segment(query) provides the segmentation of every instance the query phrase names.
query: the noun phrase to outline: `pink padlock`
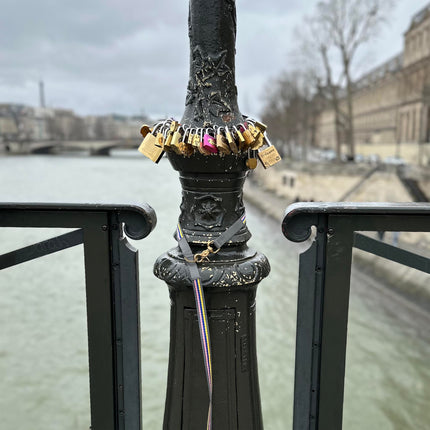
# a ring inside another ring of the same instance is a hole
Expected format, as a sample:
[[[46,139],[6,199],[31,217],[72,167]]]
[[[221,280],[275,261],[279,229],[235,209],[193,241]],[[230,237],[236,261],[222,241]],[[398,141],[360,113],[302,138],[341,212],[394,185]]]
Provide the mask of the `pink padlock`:
[[[218,153],[218,150],[216,146],[215,140],[216,139],[207,133],[206,134],[205,132],[202,147],[203,145],[203,149],[211,153]]]

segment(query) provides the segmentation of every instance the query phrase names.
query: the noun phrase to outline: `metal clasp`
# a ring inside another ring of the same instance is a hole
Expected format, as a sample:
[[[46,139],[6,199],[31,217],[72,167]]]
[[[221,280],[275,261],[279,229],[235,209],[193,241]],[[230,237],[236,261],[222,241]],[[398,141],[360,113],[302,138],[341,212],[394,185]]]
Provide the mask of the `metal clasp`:
[[[200,253],[195,254],[194,257],[194,261],[197,263],[201,263],[205,261],[209,261],[209,255],[218,253],[220,250],[220,248],[216,249],[213,248],[213,242],[208,241],[207,245],[207,249],[204,250]]]

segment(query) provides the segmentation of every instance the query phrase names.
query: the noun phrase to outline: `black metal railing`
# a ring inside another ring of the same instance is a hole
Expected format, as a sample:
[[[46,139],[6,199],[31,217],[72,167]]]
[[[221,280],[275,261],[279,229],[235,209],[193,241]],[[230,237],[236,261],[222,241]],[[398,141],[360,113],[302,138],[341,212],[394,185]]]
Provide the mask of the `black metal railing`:
[[[0,256],[0,270],[81,244],[84,245],[87,314],[90,391],[91,430],[141,430],[140,332],[139,327],[139,296],[137,251],[128,244],[126,236],[137,240],[145,237],[154,229],[156,222],[155,212],[149,205],[139,206],[88,204],[34,204],[9,203],[0,205],[0,228],[23,227],[46,228],[73,228],[73,231],[8,253]]]
[[[399,231],[430,232],[430,204],[318,203],[297,203],[288,207],[282,225],[284,235],[290,240],[296,242],[303,242],[311,237],[313,225],[316,231],[315,239],[309,249],[300,256],[298,297],[293,426],[294,430],[342,430],[346,346],[352,253],[354,247],[430,274],[430,259],[371,238],[360,233],[364,231]]]

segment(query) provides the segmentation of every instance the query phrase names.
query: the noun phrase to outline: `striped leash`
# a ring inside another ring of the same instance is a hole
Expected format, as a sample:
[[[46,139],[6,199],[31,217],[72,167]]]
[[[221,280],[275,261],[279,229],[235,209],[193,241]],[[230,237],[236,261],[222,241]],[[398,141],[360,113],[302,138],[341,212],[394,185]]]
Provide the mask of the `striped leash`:
[[[246,216],[245,214],[240,218],[214,241],[209,243],[206,250],[194,256],[179,223],[177,226],[177,233],[176,238],[184,258],[188,265],[192,281],[198,319],[200,337],[202,349],[209,396],[209,406],[207,424],[207,430],[212,430],[212,399],[213,387],[212,364],[210,338],[208,318],[203,289],[197,264],[209,260],[209,255],[217,253],[225,243],[226,243],[246,224]]]

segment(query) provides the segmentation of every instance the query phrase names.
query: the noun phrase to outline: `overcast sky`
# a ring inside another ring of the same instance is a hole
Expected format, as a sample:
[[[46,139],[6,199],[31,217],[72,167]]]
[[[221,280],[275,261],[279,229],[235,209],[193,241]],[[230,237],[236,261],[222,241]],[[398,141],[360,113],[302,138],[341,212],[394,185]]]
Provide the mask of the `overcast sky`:
[[[47,106],[73,109],[77,114],[104,114],[108,113],[135,114],[145,113],[152,116],[181,116],[184,106],[188,73],[189,50],[187,28],[188,0],[1,0],[0,19],[0,103],[13,102],[38,106],[38,82],[41,78],[45,83]],[[291,54],[295,47],[294,30],[303,21],[303,17],[312,13],[317,0],[237,0],[238,28],[236,66],[236,79],[239,92],[239,105],[243,113],[258,115],[261,109],[265,85],[284,69],[294,68],[296,59]],[[402,50],[403,34],[410,22],[411,16],[427,4],[428,0],[398,0],[387,25],[381,33],[379,39],[363,50],[357,60],[358,74],[374,67]]]

